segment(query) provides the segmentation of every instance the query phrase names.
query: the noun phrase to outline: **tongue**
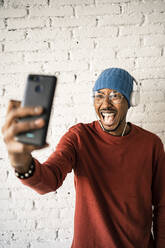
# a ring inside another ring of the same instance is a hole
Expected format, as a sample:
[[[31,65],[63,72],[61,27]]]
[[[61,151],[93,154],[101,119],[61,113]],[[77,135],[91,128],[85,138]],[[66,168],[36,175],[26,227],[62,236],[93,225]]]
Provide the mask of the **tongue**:
[[[106,114],[104,117],[104,123],[107,125],[111,125],[113,123],[114,119],[114,114]]]

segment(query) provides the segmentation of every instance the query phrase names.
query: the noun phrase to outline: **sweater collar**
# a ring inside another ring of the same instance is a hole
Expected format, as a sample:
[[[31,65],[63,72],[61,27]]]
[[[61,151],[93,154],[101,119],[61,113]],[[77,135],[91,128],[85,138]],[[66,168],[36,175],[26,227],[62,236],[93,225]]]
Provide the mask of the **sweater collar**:
[[[95,121],[95,127],[99,136],[107,142],[115,142],[119,143],[121,142],[125,142],[132,138],[135,134],[136,133],[136,129],[134,125],[132,123],[128,122],[127,123],[129,126],[130,124],[131,129],[129,133],[127,135],[123,136],[115,136],[109,133],[104,131],[101,126],[99,122],[100,121]]]

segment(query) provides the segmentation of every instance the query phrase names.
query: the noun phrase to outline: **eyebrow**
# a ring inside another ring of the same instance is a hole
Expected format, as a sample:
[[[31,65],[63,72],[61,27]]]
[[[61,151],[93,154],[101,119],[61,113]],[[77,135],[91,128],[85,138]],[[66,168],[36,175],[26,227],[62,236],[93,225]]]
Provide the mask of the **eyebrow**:
[[[96,91],[99,93],[105,94],[105,93],[99,90]],[[111,92],[116,93],[120,93],[118,91],[114,90]]]

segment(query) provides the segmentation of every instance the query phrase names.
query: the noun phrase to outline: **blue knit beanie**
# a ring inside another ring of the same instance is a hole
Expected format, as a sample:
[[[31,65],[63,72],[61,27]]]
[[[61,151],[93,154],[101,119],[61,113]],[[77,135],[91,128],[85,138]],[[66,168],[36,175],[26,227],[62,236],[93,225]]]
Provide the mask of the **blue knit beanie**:
[[[104,70],[100,75],[96,81],[94,86],[93,91],[95,91],[106,88],[112,89],[117,91],[124,95],[128,102],[128,107],[130,107],[130,96],[133,89],[133,83],[134,79],[126,70],[118,68],[111,68]]]

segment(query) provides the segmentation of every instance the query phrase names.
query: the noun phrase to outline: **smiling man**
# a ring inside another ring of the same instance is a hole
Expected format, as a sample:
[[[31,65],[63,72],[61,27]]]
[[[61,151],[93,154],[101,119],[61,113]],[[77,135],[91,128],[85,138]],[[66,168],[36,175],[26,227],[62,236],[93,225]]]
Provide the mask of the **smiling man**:
[[[73,170],[75,177],[76,203],[75,207],[74,234],[72,248],[165,248],[165,242],[165,155],[163,145],[160,139],[154,134],[126,121],[127,112],[131,105],[131,96],[134,78],[125,70],[118,68],[110,68],[103,71],[95,83],[93,90],[94,102],[94,106],[99,120],[88,124],[78,124],[70,128],[66,134],[62,137],[56,149],[46,161],[42,164],[35,158],[30,153],[38,147],[21,144],[15,140],[15,135],[22,131],[26,131],[36,128],[40,128],[44,125],[43,121],[23,123],[17,123],[16,119],[22,116],[41,114],[42,109],[30,108],[21,108],[15,101],[9,104],[8,112],[5,124],[3,128],[4,139],[6,143],[11,163],[15,169],[17,177],[26,185],[32,188],[41,194],[57,190],[62,184],[67,174]],[[150,231],[153,223],[153,232]]]
[[[94,103],[96,112],[100,119],[100,123],[105,130],[114,135],[123,135],[125,131],[127,134],[130,128],[126,121],[126,117],[127,111],[130,106],[130,95],[132,91],[133,87],[133,77],[129,73],[124,70],[116,68],[111,68],[103,71],[97,80],[93,89],[94,93]]]

